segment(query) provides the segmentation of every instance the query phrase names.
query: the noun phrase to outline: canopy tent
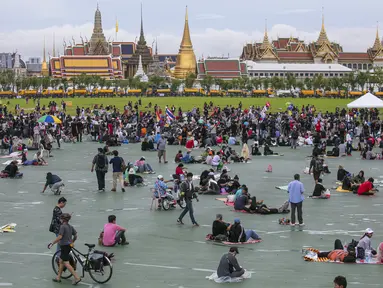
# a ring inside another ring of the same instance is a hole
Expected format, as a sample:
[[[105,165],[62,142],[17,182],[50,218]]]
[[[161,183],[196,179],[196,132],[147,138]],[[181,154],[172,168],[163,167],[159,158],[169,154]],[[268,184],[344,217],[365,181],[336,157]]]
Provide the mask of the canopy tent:
[[[368,93],[348,104],[347,105],[348,108],[383,108],[383,101],[377,97],[370,93]]]

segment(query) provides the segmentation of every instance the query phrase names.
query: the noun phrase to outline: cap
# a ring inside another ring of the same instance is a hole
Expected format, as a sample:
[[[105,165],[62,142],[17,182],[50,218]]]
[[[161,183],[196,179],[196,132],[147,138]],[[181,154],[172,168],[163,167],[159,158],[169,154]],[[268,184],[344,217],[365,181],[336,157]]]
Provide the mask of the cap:
[[[158,179],[163,179],[163,176],[162,175],[158,175],[157,178]]]
[[[230,247],[229,253],[230,252],[237,252],[235,253],[239,254],[238,248],[236,247]]]
[[[141,160],[145,160],[147,159],[143,156],[139,159]]]
[[[366,234],[371,234],[375,232],[371,229],[371,228],[367,228],[365,231]]]
[[[240,223],[240,221],[241,223],[240,218],[235,218],[234,221],[234,223]]]
[[[135,173],[133,168],[130,168],[128,173],[130,174],[134,174]]]

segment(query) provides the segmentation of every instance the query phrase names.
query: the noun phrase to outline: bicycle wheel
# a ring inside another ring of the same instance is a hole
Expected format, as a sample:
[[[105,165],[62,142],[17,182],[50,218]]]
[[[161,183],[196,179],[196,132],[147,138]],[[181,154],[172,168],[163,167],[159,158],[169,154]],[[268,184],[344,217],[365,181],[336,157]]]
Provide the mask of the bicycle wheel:
[[[94,268],[90,268],[88,272],[90,276],[96,283],[103,284],[108,282],[111,278],[113,273],[113,268],[110,259],[104,256],[103,260],[103,264],[101,265],[100,269],[96,271]]]
[[[52,267],[55,274],[58,275],[59,267],[59,261],[61,250],[59,250],[53,255],[52,260]],[[65,267],[64,268],[61,277],[61,278],[66,279],[68,279],[73,276],[72,275],[70,271]]]

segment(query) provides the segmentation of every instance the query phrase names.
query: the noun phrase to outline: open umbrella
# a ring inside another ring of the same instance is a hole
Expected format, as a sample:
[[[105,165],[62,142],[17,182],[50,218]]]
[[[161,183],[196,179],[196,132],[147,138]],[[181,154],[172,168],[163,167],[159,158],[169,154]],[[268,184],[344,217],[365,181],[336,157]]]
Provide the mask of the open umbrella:
[[[39,120],[38,118],[38,122],[43,123],[55,123],[59,124],[63,122],[55,116],[49,115],[44,115],[46,116],[42,116]]]

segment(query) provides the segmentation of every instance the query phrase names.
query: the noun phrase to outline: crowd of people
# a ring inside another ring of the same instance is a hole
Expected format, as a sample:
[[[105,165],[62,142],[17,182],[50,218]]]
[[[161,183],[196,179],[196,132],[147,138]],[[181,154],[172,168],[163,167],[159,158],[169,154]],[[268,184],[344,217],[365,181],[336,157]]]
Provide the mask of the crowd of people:
[[[111,191],[116,192],[118,187],[123,192],[134,186],[146,185],[145,174],[156,174],[144,155],[132,162],[126,162],[115,147],[128,143],[140,142],[142,153],[156,152],[159,163],[167,164],[172,155],[167,155],[167,145],[178,145],[182,147],[174,157],[176,167],[172,179],[166,181],[159,172],[153,187],[153,199],[161,210],[164,200],[184,207],[176,222],[182,226],[185,215],[189,214],[193,226],[200,226],[194,216],[193,201],[199,201],[199,195],[224,195],[235,210],[248,213],[271,214],[291,213],[290,226],[304,226],[303,215],[303,205],[305,189],[297,173],[287,187],[288,197],[280,208],[270,208],[248,192],[250,183],[242,183],[238,175],[231,177],[226,166],[231,163],[248,163],[252,157],[284,155],[273,151],[271,147],[286,146],[295,149],[301,146],[312,146],[311,161],[307,173],[312,174],[315,181],[312,198],[328,199],[327,190],[322,183],[322,175],[331,173],[325,162],[326,157],[350,156],[357,150],[365,160],[383,159],[382,155],[373,151],[383,148],[379,111],[375,109],[347,110],[338,108],[333,112],[317,112],[315,106],[309,105],[298,107],[291,105],[286,110],[275,113],[268,112],[270,106],[243,108],[241,102],[236,106],[217,107],[213,102],[203,104],[203,108],[196,107],[189,111],[183,111],[181,107],[166,107],[163,112],[156,104],[143,108],[140,100],[135,103],[131,101],[121,110],[114,106],[93,105],[92,109],[77,107],[75,117],[66,113],[65,104],[61,102],[61,108],[52,100],[48,108],[37,105],[33,112],[27,113],[18,107],[15,115],[5,105],[0,108],[0,133],[2,153],[12,156],[12,160],[1,173],[6,177],[15,178],[20,175],[18,165],[47,165],[47,161],[43,158],[44,152],[51,158],[53,144],[60,148],[63,141],[74,143],[85,141],[97,141],[105,147],[99,148],[91,163],[91,172],[95,172],[99,191],[104,193],[107,188],[104,180],[111,164],[113,176]],[[61,196],[54,210],[50,231],[58,237],[49,245],[58,243],[62,250],[59,276],[53,280],[58,282],[65,265],[75,277],[75,285],[81,280],[69,267],[70,244],[76,240],[76,230],[68,223],[71,215],[61,212],[67,200]],[[222,214],[217,214],[208,240],[228,242],[234,245],[251,241],[261,241],[261,237],[254,231],[243,227],[239,218],[235,218],[232,224],[224,222]],[[340,166],[336,177],[343,190],[349,190],[361,195],[374,195],[373,177],[366,180],[362,170],[355,176]],[[116,224],[116,215],[110,215],[99,238],[99,243],[104,246],[127,245],[127,230]],[[235,257],[240,251],[234,246],[221,259],[217,273],[219,277],[240,277],[245,271],[238,263]],[[371,248],[372,231],[368,230],[355,247],[357,258],[363,260],[368,253],[376,254],[381,261],[381,250],[376,251]],[[59,176],[48,172],[42,194],[49,185],[55,195],[60,195],[64,182]],[[321,256],[345,262],[347,250],[336,241],[336,248],[329,252],[321,252]],[[200,165],[199,185],[194,185],[195,175],[186,169],[185,165]],[[38,120],[46,113],[58,117],[61,123],[43,123]],[[346,288],[347,284],[343,278],[335,278],[334,284]],[[33,160],[27,160],[28,150],[37,152]],[[202,149],[201,155],[192,155],[198,147]]]

